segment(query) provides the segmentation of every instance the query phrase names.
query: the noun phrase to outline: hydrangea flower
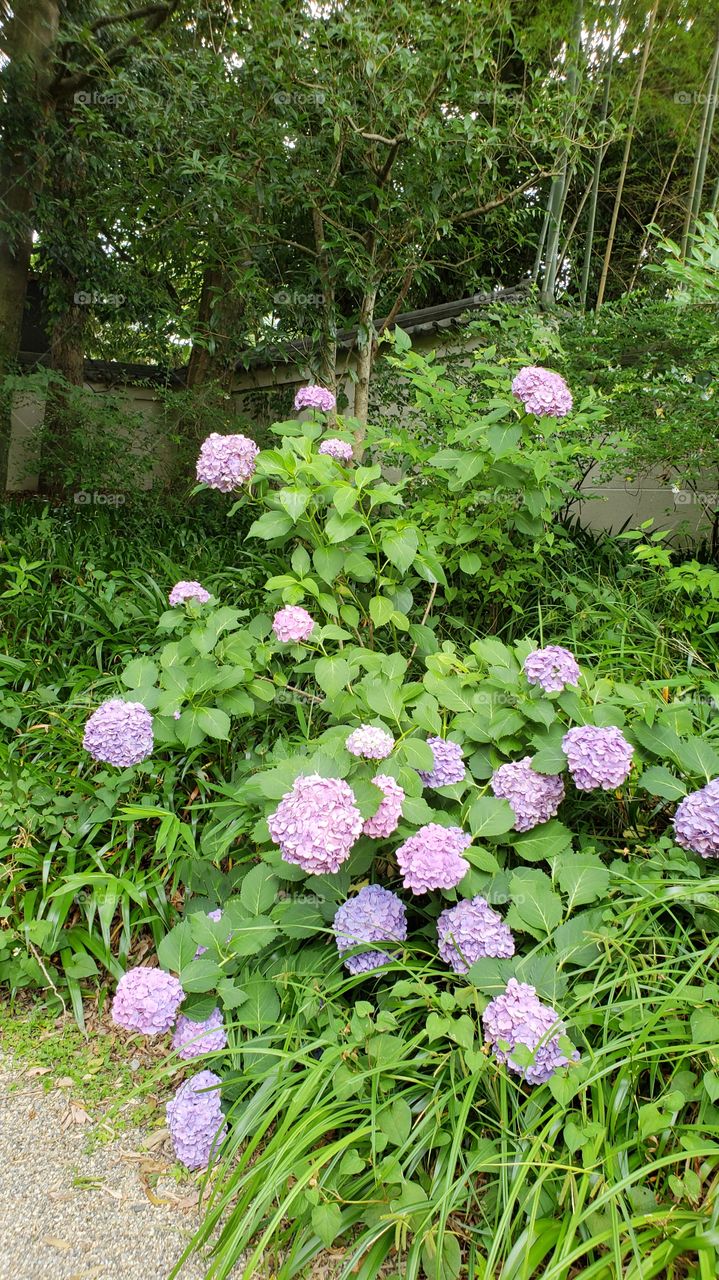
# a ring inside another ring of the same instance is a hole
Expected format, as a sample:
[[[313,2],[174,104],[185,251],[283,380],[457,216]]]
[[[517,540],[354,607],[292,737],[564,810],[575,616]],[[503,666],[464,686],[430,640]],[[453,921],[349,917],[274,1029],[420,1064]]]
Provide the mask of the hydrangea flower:
[[[219,922],[222,917],[222,909],[216,908],[207,913],[207,917],[214,922]],[[207,948],[203,946],[198,945],[195,954],[195,959],[207,952]]]
[[[571,410],[573,403],[572,395],[564,379],[558,374],[537,366],[528,366],[521,369],[512,382],[512,392],[523,404],[527,412],[539,416],[565,417]]]
[[[676,843],[687,850],[695,852],[704,858],[719,857],[719,778],[711,781],[701,789],[685,797],[678,806],[673,821]]]
[[[424,785],[435,788],[447,786],[464,780],[465,772],[462,749],[460,745],[452,741],[444,739],[438,736],[429,736],[426,741],[432,750],[434,761],[434,767],[430,772],[418,770],[419,775]]]
[[[508,958],[514,956],[515,948],[513,935],[498,913],[491,908],[483,897],[477,896],[471,899],[463,899],[456,906],[443,910],[437,920],[438,950],[441,957],[458,974],[464,974],[477,959],[487,957]]]
[[[299,643],[308,639],[314,627],[314,621],[308,612],[300,606],[287,605],[277,612],[274,617],[272,626],[276,637],[281,643]]]
[[[534,771],[531,766],[532,757],[526,756],[521,761],[504,764],[495,771],[490,781],[494,795],[507,800],[515,815],[515,829],[519,832],[526,832],[555,816],[565,795],[565,787],[561,776],[545,775]]]
[[[268,827],[272,841],[279,846],[284,860],[300,866],[309,874],[335,873],[349,855],[351,848],[362,832],[363,821],[351,789],[345,781],[314,775],[297,777],[290,792],[283,797],[274,813],[268,819]]]
[[[185,997],[183,989],[177,978],[161,969],[140,966],[129,970],[119,979],[111,1010],[111,1019],[126,1030],[151,1035],[163,1034],[171,1029],[177,1016],[177,1012]]]
[[[353,458],[353,449],[350,443],[343,441],[338,438],[330,437],[325,440],[319,447],[319,454],[330,456],[339,462],[348,463],[352,462]]]
[[[471,837],[458,827],[444,827],[434,822],[422,827],[396,850],[398,865],[403,876],[404,887],[417,895],[433,889],[447,889],[455,887],[469,870],[469,863],[459,855],[471,844]]]
[[[612,790],[620,786],[629,776],[633,754],[633,749],[619,729],[613,726],[603,727],[584,725],[571,728],[562,740],[562,748],[568,760],[568,766],[576,787],[580,790],[589,790],[597,788]]]
[[[334,917],[333,926],[340,955],[362,943],[373,943],[389,941],[404,941],[407,936],[406,912],[403,903],[394,893],[378,885],[374,884],[363,888],[340,907]],[[370,949],[347,957],[344,961],[345,966],[351,974],[364,973],[391,962],[392,956],[383,950]]]
[[[188,1169],[204,1168],[208,1164],[211,1153],[216,1152],[227,1133],[227,1127],[221,1108],[220,1089],[221,1079],[209,1069],[197,1073],[182,1084],[173,1098],[166,1104],[166,1116],[175,1155]]]
[[[296,394],[293,407],[298,411],[307,408],[317,409],[323,412],[332,412],[336,406],[336,399],[333,393],[321,386],[311,385],[300,389]]]
[[[402,807],[405,796],[404,790],[392,777],[382,774],[377,774],[372,780],[374,784],[382,790],[384,797],[374,815],[364,821],[363,834],[375,838],[386,838],[392,835],[397,829],[402,813]]]
[[[394,738],[386,730],[373,726],[362,724],[359,728],[353,731],[346,740],[346,748],[352,755],[369,759],[384,759],[390,754],[394,746]]]
[[[256,457],[259,452],[258,446],[249,438],[241,434],[222,435],[214,431],[206,438],[201,447],[196,467],[197,480],[224,493],[230,493],[244,483],[250,480],[256,469]]]
[[[505,992],[494,998],[486,1008],[482,1017],[486,1043],[490,1045],[498,1061],[531,1084],[541,1083],[549,1079],[556,1070],[567,1065],[569,1060],[559,1048],[559,1038],[565,1035],[565,1025],[559,1020],[556,1011],[540,1002],[534,987],[511,978],[507,984]],[[513,1059],[511,1055],[518,1045],[524,1045],[535,1053],[533,1063],[525,1067]],[[579,1052],[574,1049],[571,1060],[579,1060]]]
[[[529,683],[534,685],[539,684],[545,692],[561,692],[569,685],[576,685],[580,678],[580,669],[573,654],[561,646],[551,645],[531,652],[525,660],[523,669]]]
[[[124,701],[118,697],[105,701],[89,718],[84,729],[83,745],[93,759],[122,768],[129,767],[149,757],[152,753],[154,744],[151,713],[141,703]]]
[[[211,596],[209,592],[197,581],[192,580],[190,581],[179,581],[172,589],[169,595],[169,603],[171,607],[180,605],[191,599],[203,604],[210,600]]]
[[[179,1057],[187,1060],[209,1053],[223,1050],[227,1044],[227,1038],[222,1011],[217,1006],[206,1020],[197,1022],[182,1014],[178,1018],[172,1041],[172,1048],[177,1052]]]

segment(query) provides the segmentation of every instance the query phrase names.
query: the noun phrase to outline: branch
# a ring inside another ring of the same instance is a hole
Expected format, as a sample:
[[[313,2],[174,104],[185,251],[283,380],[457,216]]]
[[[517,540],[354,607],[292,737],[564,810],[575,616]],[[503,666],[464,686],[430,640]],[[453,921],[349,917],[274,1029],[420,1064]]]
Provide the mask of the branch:
[[[486,213],[505,204],[545,178],[553,176],[552,171],[543,171],[534,175],[519,186],[511,191],[493,199],[484,204],[464,213],[458,215],[453,221],[458,222],[465,221]]]
[[[405,134],[399,135],[395,138],[388,138],[382,135],[364,131],[354,123],[352,119],[348,116],[348,120],[353,130],[366,140],[379,142],[391,147],[395,147],[407,140],[408,135]]]
[[[144,18],[162,15],[163,21],[168,12],[168,5],[164,3],[150,4],[125,14],[111,15],[99,18],[90,24],[90,30],[94,32],[105,26],[125,22],[132,22]]]
[[[104,19],[105,23],[112,21],[125,22],[144,17],[148,18],[141,30],[137,32],[121,45],[116,46],[102,56],[102,70],[115,65],[124,59],[129,49],[139,44],[145,36],[157,30],[161,24],[175,13],[182,0],[169,0],[164,4],[147,6],[143,9],[135,10],[125,15]],[[65,98],[91,83],[101,68],[97,65],[91,69],[65,76],[59,71],[49,87],[49,94],[57,99]]]
[[[400,312],[403,303],[412,282],[416,269],[416,265],[411,265],[407,269],[400,289],[393,305],[387,317],[384,318],[377,332],[377,338],[387,329],[392,326],[396,317]]]

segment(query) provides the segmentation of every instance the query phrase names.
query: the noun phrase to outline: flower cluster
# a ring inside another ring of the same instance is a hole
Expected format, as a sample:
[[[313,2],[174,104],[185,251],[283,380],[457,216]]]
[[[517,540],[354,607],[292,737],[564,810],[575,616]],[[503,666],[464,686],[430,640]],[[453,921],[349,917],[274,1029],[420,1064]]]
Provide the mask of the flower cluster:
[[[172,608],[182,604],[189,600],[195,600],[202,605],[211,599],[211,594],[197,581],[192,580],[190,581],[180,581],[175,584],[169,595],[169,603]]]
[[[201,447],[196,467],[197,481],[224,493],[230,493],[244,483],[251,479],[256,467],[256,457],[259,452],[258,446],[249,438],[241,434],[223,435],[213,432],[206,438]]]
[[[676,842],[682,847],[698,854],[704,858],[719,857],[719,777],[709,782],[706,786],[684,798],[676,810],[673,822]]]
[[[562,748],[567,758],[569,771],[578,790],[589,790],[597,788],[612,790],[620,786],[629,776],[634,750],[616,726],[602,727],[583,725],[571,728],[562,738]]]
[[[396,850],[397,863],[403,876],[403,885],[415,894],[421,894],[433,889],[447,889],[455,887],[469,870],[469,863],[459,855],[471,844],[471,837],[458,827],[444,827],[434,822],[422,827]]]
[[[90,716],[84,729],[83,747],[95,760],[123,768],[129,767],[149,757],[154,747],[152,716],[143,704],[115,698],[105,702]]]
[[[534,771],[531,766],[531,756],[526,756],[521,761],[504,764],[494,772],[490,784],[495,796],[506,799],[515,814],[515,827],[518,832],[525,832],[555,816],[565,795],[564,783],[561,776],[544,775]]]
[[[308,408],[317,409],[323,412],[332,412],[336,406],[336,399],[333,393],[322,387],[314,385],[310,385],[297,391],[294,402],[294,408],[298,411]]]
[[[217,1149],[228,1131],[221,1108],[220,1091],[221,1080],[216,1074],[204,1069],[184,1082],[166,1106],[167,1123],[176,1157],[189,1169],[203,1168],[208,1164],[212,1151]]]
[[[436,788],[447,786],[464,780],[465,772],[461,745],[437,736],[429,736],[426,741],[432,750],[434,765],[431,771],[418,771],[421,779],[425,786]]]
[[[111,1017],[116,1024],[129,1031],[152,1035],[163,1034],[172,1028],[179,1008],[186,996],[178,979],[160,968],[136,967],[126,972],[119,980],[111,1008]]]
[[[365,887],[341,906],[335,914],[333,926],[340,955],[355,948],[358,944],[405,940],[407,936],[406,912],[403,903],[394,893],[378,885],[374,884]],[[347,956],[344,961],[345,966],[351,974],[363,973],[391,962],[392,956],[385,951],[374,949],[369,949]]]
[[[523,669],[529,684],[539,684],[545,693],[554,692],[561,692],[569,685],[576,685],[580,678],[580,669],[573,654],[562,646],[552,645],[536,650],[529,654],[525,660]]]
[[[331,437],[323,441],[318,450],[319,454],[329,456],[342,463],[350,463],[353,459],[353,449],[351,444],[335,437]]]
[[[197,1022],[182,1014],[178,1017],[172,1041],[172,1047],[182,1059],[191,1059],[208,1053],[222,1051],[227,1046],[227,1039],[222,1012],[217,1006],[205,1020]]]
[[[394,738],[384,729],[366,724],[362,724],[359,728],[353,731],[346,740],[346,749],[352,754],[358,757],[380,760],[386,758],[394,748]]]
[[[339,779],[324,778],[317,774],[297,777],[290,792],[283,797],[274,813],[268,819],[268,828],[272,841],[279,846],[284,860],[300,866],[309,874],[323,874],[336,872],[349,855],[352,846],[362,832],[363,821],[355,802],[354,794],[347,783]]]
[[[512,382],[512,392],[523,404],[526,411],[537,416],[549,416],[561,418],[567,415],[572,409],[573,401],[571,393],[564,379],[558,374],[537,366],[528,366],[521,369]]]
[[[507,984],[506,990],[490,1002],[482,1016],[485,1040],[491,1047],[498,1061],[531,1084],[541,1083],[549,1079],[556,1069],[566,1066],[569,1060],[559,1047],[559,1038],[565,1035],[565,1027],[554,1010],[540,1001],[534,987],[511,978]],[[524,1066],[513,1059],[512,1054],[519,1045],[526,1046],[534,1055],[533,1063]],[[574,1049],[571,1060],[578,1060],[580,1054]]]
[[[369,818],[365,820],[362,831],[364,835],[375,838],[389,838],[396,830],[402,815],[402,807],[405,796],[403,788],[390,775],[378,774],[371,780],[383,793],[384,797],[375,813]]]
[[[437,919],[438,947],[440,956],[456,973],[464,974],[477,959],[488,957],[509,958],[514,955],[515,947],[513,935],[498,913],[491,908],[483,897],[478,896],[462,900],[453,907],[444,910]]]
[[[276,637],[282,643],[299,643],[308,639],[314,627],[314,621],[310,615],[303,607],[289,605],[284,607],[275,614],[272,626]]]

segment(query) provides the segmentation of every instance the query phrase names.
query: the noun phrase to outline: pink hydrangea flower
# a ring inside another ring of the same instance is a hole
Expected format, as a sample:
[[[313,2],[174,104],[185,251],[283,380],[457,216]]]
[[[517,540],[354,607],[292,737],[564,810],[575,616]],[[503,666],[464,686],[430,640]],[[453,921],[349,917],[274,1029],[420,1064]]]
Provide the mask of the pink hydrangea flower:
[[[613,790],[622,785],[629,775],[633,756],[633,748],[627,741],[619,728],[614,726],[600,727],[589,725],[581,725],[569,729],[562,741],[562,748],[567,758],[569,771],[578,790],[590,790],[594,789]]]
[[[196,473],[198,482],[225,493],[230,493],[251,478],[256,468],[256,459],[259,449],[255,442],[242,434],[222,435],[213,431],[203,442],[197,462]]]
[[[297,411],[307,408],[317,409],[323,412],[332,412],[336,406],[336,398],[330,391],[320,386],[311,385],[300,389],[295,396],[294,407]]]
[[[565,1024],[560,1021],[554,1009],[541,1003],[533,986],[519,982],[512,977],[507,984],[506,990],[490,1002],[482,1016],[486,1044],[490,1045],[498,1061],[531,1084],[541,1083],[549,1079],[556,1070],[567,1065],[570,1060],[579,1060],[579,1052],[574,1050],[568,1059],[560,1049],[558,1040],[566,1034]],[[534,1062],[525,1067],[511,1057],[519,1044],[534,1052]]]
[[[327,455],[342,463],[350,463],[353,459],[353,449],[351,444],[338,438],[330,437],[321,444],[318,451],[320,455]]]
[[[129,1031],[152,1035],[162,1034],[170,1030],[175,1021],[178,1010],[186,995],[177,978],[161,969],[140,966],[129,970],[119,979],[111,1008],[111,1018],[118,1025]]]
[[[719,779],[714,779],[698,790],[685,797],[678,806],[673,821],[676,843],[683,848],[698,854],[703,858],[719,857]]]
[[[544,775],[534,771],[531,766],[532,757],[526,756],[521,761],[508,763],[499,767],[492,776],[490,784],[494,795],[507,800],[515,815],[515,829],[519,832],[526,832],[555,816],[565,795],[565,787],[561,776]]]
[[[394,738],[384,729],[366,724],[362,724],[359,728],[353,731],[346,740],[346,748],[353,755],[369,759],[384,759],[390,754],[394,746]]]
[[[580,678],[580,669],[573,654],[562,646],[550,645],[530,653],[525,660],[523,669],[529,684],[539,684],[544,692],[561,692],[569,685],[576,685]]]
[[[567,415],[572,409],[573,401],[571,393],[564,379],[558,374],[537,366],[529,366],[521,369],[512,382],[512,392],[523,404],[527,412],[539,416],[550,416],[561,418]]]
[[[402,807],[405,796],[404,790],[391,776],[379,774],[372,779],[374,784],[382,790],[384,797],[374,815],[364,821],[363,834],[375,838],[386,838],[392,835],[397,829],[402,813]]]
[[[308,612],[300,606],[287,605],[276,613],[273,620],[273,630],[278,640],[283,643],[299,643],[308,639],[314,627],[314,621]]]
[[[406,908],[396,894],[378,885],[373,884],[363,888],[340,907],[334,918],[333,926],[340,955],[355,948],[358,944],[405,940],[407,936]],[[393,956],[385,951],[372,948],[347,957],[344,961],[345,967],[353,974],[368,972],[391,962]]]
[[[396,854],[398,865],[403,876],[403,886],[417,895],[435,889],[447,889],[455,887],[469,870],[469,863],[459,855],[471,844],[471,837],[458,827],[445,827],[435,823],[429,823],[421,828],[397,849]]]
[[[349,855],[351,848],[362,832],[363,821],[350,786],[344,780],[327,778],[316,774],[297,777],[290,792],[283,797],[274,813],[268,819],[268,827],[272,841],[279,846],[284,860],[300,866],[309,874],[323,874],[336,872]]]
[[[221,1108],[220,1077],[207,1069],[197,1073],[182,1084],[174,1097],[166,1105],[167,1123],[176,1157],[189,1169],[206,1168],[212,1154],[217,1154],[217,1150],[227,1134],[227,1126]]]
[[[512,933],[499,914],[490,907],[484,898],[477,896],[469,900],[463,899],[454,906],[443,911],[437,920],[438,950],[441,957],[456,973],[465,974],[477,959],[489,957],[498,958],[511,958],[515,952],[515,945]]]
[[[123,768],[129,767],[149,757],[152,753],[154,744],[152,716],[143,704],[116,698],[105,701],[89,718],[84,729],[83,747],[95,760]]]
[[[169,603],[172,608],[182,604],[189,600],[195,600],[202,605],[211,599],[210,594],[199,582],[192,580],[190,581],[179,581],[172,589],[169,595]]]
[[[182,1014],[178,1017],[172,1041],[172,1048],[177,1052],[179,1057],[188,1060],[208,1053],[222,1051],[227,1046],[227,1038],[222,1011],[217,1006],[205,1020],[197,1022]]]
[[[426,739],[432,751],[434,759],[434,768],[430,771],[418,771],[421,779],[425,786],[436,788],[442,787],[463,781],[465,774],[462,749],[460,745],[452,741],[436,736],[431,736]]]

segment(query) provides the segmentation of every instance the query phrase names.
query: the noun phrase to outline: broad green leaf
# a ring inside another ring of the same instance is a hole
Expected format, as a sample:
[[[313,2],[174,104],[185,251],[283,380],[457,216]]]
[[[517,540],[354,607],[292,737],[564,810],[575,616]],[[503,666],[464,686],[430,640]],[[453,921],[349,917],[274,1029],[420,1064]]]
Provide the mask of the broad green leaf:
[[[283,536],[289,532],[294,523],[292,517],[284,511],[273,510],[264,513],[259,519],[253,522],[248,531],[247,537],[256,537],[267,541]]]
[[[651,795],[656,796],[672,801],[677,801],[684,797],[687,792],[686,784],[675,776],[665,766],[653,766],[643,772],[638,784]]]
[[[243,879],[240,886],[240,898],[243,905],[252,916],[260,916],[270,908],[276,901],[279,887],[279,882],[266,865],[258,864],[250,869]]]
[[[201,730],[209,736],[216,739],[227,740],[229,737],[231,724],[229,716],[223,711],[216,707],[198,709],[197,722]]]
[[[342,1231],[342,1213],[339,1205],[332,1203],[326,1203],[315,1206],[311,1215],[312,1228],[325,1247],[329,1248]]]
[[[407,572],[413,562],[419,546],[419,536],[417,530],[412,526],[398,531],[390,530],[382,533],[380,543],[383,553],[403,574]]]
[[[136,690],[153,686],[158,676],[158,669],[156,664],[148,658],[143,657],[132,660],[122,672],[122,683],[129,689]]]
[[[562,853],[571,845],[572,835],[568,828],[555,818],[540,825],[529,832],[515,836],[512,842],[519,856],[530,862],[536,862],[554,857]]]
[[[303,515],[311,498],[311,493],[307,490],[286,488],[279,491],[277,495],[279,502],[290,517],[293,523],[296,523],[299,518]]]
[[[374,596],[369,603],[369,612],[375,627],[381,627],[387,624],[392,618],[394,611],[394,607],[393,602],[386,597],[382,596]]]
[[[480,796],[471,804],[468,819],[473,838],[480,839],[504,834],[513,829],[516,819],[514,813],[509,804],[506,800],[490,796]]]
[[[536,869],[523,868],[512,873],[509,887],[512,906],[506,922],[512,927],[518,925],[538,937],[550,933],[560,923],[563,913],[561,899],[553,889],[549,877],[543,872]]]
[[[352,678],[352,668],[346,659],[336,656],[321,658],[315,663],[314,676],[316,682],[329,698],[333,698],[343,689],[347,686]]]

